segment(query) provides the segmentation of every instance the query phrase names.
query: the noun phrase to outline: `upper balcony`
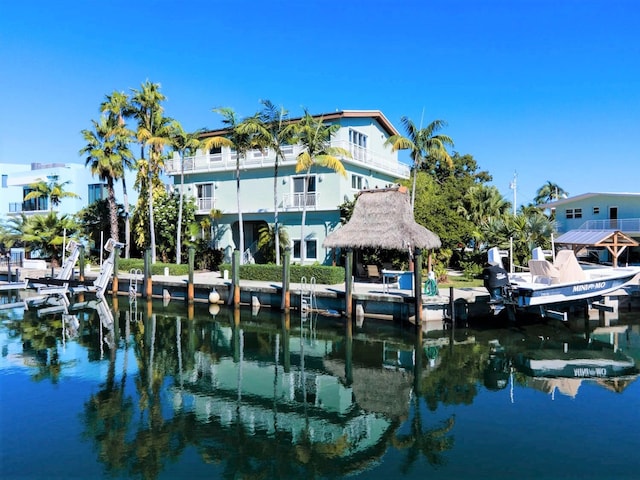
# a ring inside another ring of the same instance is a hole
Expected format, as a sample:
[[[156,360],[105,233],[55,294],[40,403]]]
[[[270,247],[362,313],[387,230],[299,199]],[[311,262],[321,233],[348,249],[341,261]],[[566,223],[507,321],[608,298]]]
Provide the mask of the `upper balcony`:
[[[640,218],[629,218],[625,219],[615,219],[593,220],[587,221],[580,226],[580,230],[618,230],[626,234],[640,234]]]
[[[185,157],[183,163],[177,154],[165,162],[165,172],[169,175],[179,175],[181,171],[186,174],[229,171],[235,170],[237,155],[235,151],[224,148],[221,153],[203,153],[193,156]],[[408,179],[410,175],[410,166],[386,157],[376,155],[369,151],[348,142],[332,142],[332,146],[344,148],[352,154],[352,158],[342,158],[343,162],[368,168],[403,179]],[[240,159],[240,168],[245,169],[255,169],[275,166],[275,153],[269,149],[263,153],[259,150],[251,150],[247,153],[246,158]],[[284,159],[280,165],[295,165],[297,155],[302,151],[302,147],[296,145],[283,147]]]

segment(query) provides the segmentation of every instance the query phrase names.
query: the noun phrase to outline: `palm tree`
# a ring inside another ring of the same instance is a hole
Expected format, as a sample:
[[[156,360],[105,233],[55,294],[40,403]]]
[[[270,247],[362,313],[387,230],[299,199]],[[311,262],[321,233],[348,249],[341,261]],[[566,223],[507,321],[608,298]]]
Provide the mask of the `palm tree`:
[[[156,240],[153,207],[153,198],[154,182],[157,182],[161,168],[162,153],[165,146],[169,143],[167,126],[170,120],[163,116],[163,108],[161,104],[166,98],[160,91],[160,84],[152,83],[148,80],[141,85],[139,90],[133,90],[133,94],[131,99],[133,111],[133,117],[137,120],[138,124],[136,135],[141,147],[140,162],[139,166],[146,174],[149,229],[149,240],[152,257],[152,263],[156,263]],[[148,146],[148,159],[145,163],[145,150]]]
[[[110,222],[110,237],[119,242],[118,209],[115,197],[114,182],[124,176],[123,165],[133,157],[128,147],[130,136],[128,131],[119,125],[115,117],[102,115],[99,121],[92,120],[93,130],[86,129],[81,132],[86,143],[85,147],[80,151],[80,155],[86,155],[85,165],[89,166],[93,175],[97,175],[101,181],[106,181],[107,188]]]
[[[185,132],[180,122],[174,121],[172,126],[171,141],[171,145],[175,151],[179,152],[181,169],[180,176],[179,203],[178,216],[178,221],[176,233],[176,263],[181,264],[181,248],[182,226],[183,202],[184,178],[184,160],[186,154],[192,155],[198,148],[200,144],[199,138],[200,132],[189,133]]]
[[[424,128],[418,128],[408,117],[402,116],[401,121],[407,133],[407,137],[400,135],[393,135],[384,143],[392,146],[392,151],[403,149],[410,149],[410,156],[413,161],[413,182],[411,203],[413,208],[415,204],[416,178],[416,174],[419,169],[428,162],[429,171],[435,171],[437,165],[445,162],[449,168],[453,168],[453,162],[449,154],[446,149],[446,146],[454,146],[453,140],[449,136],[441,134],[435,134],[446,125],[446,122],[439,120],[434,120]]]
[[[60,259],[65,237],[68,238],[76,233],[80,229],[72,216],[64,214],[59,217],[57,212],[51,212],[46,215],[37,215],[29,217],[24,227],[22,238],[26,245],[30,245],[31,251],[38,251],[46,257],[50,257],[53,259]]]
[[[54,207],[58,207],[60,204],[63,198],[81,198],[78,194],[65,190],[64,186],[71,184],[71,181],[58,182],[60,176],[56,175],[51,175],[47,177],[48,181],[41,180],[37,182],[30,184],[29,187],[31,190],[24,198],[25,202],[32,199],[45,198],[49,200],[50,208],[50,212],[53,212]]]
[[[556,184],[548,180],[543,186],[538,189],[534,201],[537,205],[538,204],[548,203],[559,199],[567,197],[569,194],[563,188]]]
[[[227,146],[233,148],[236,154],[236,186],[238,215],[239,235],[239,249],[241,253],[241,263],[245,263],[243,214],[240,201],[240,165],[241,159],[245,160],[247,152],[251,149],[259,146],[257,135],[253,133],[246,127],[246,123],[251,122],[255,122],[256,116],[240,121],[236,113],[233,109],[226,107],[212,109],[213,111],[223,116],[223,124],[227,132],[226,138],[218,136],[210,137],[203,140],[202,143],[205,152],[215,147]]]
[[[462,203],[458,208],[458,212],[462,214],[465,218],[474,224],[477,225],[491,217],[500,218],[509,211],[511,204],[506,200],[495,186],[481,185],[471,186],[462,199]]]
[[[111,95],[107,95],[105,100],[100,107],[101,112],[106,114],[115,116],[119,127],[125,128],[126,124],[125,118],[133,114],[132,108],[129,102],[129,96],[123,92],[114,91]],[[131,236],[130,229],[130,211],[126,181],[126,176],[124,172],[133,168],[133,156],[122,157],[123,166],[123,174],[121,177],[123,192],[123,200],[125,216],[125,258],[130,258],[130,240]]]
[[[269,100],[261,100],[263,108],[258,117],[252,117],[247,120],[241,128],[248,133],[254,133],[260,138],[259,142],[263,147],[271,150],[275,153],[273,184],[274,218],[275,259],[277,265],[280,265],[280,241],[281,237],[279,234],[280,226],[278,216],[278,174],[280,161],[286,159],[283,151],[283,147],[291,143],[292,128],[288,128],[289,122],[288,117],[288,113],[283,107],[277,107]]]
[[[306,257],[306,247],[304,234],[306,218],[307,202],[307,193],[312,167],[319,166],[328,168],[346,177],[346,170],[339,157],[351,158],[351,154],[346,149],[331,146],[331,138],[341,127],[337,124],[325,124],[323,118],[315,118],[305,109],[305,115],[296,123],[290,125],[292,143],[299,143],[303,150],[297,155],[297,161],[295,169],[296,173],[305,172],[303,191],[301,230],[300,243],[300,253],[301,263],[304,264]]]

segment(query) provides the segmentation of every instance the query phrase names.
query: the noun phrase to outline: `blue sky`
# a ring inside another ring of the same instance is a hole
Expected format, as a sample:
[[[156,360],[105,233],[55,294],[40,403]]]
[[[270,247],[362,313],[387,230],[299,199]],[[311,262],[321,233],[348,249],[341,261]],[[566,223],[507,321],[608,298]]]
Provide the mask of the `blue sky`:
[[[517,204],[532,202],[537,189],[550,180],[574,195],[595,191],[640,192],[640,4],[635,0],[432,0],[180,1],[62,0],[58,2],[38,1],[3,1],[0,10],[0,162],[83,162],[77,153],[83,146],[80,132],[99,116],[98,106],[106,94],[138,88],[146,79],[160,83],[167,98],[166,113],[190,129],[220,127],[220,117],[211,111],[216,106],[231,106],[243,117],[260,109],[259,99],[269,99],[298,117],[306,106],[313,114],[338,110],[379,109],[399,129],[402,115],[425,124],[437,118],[448,122],[444,132],[454,139],[456,152],[473,155],[481,169],[491,172],[494,184],[510,200],[514,200],[510,183],[517,172]]]

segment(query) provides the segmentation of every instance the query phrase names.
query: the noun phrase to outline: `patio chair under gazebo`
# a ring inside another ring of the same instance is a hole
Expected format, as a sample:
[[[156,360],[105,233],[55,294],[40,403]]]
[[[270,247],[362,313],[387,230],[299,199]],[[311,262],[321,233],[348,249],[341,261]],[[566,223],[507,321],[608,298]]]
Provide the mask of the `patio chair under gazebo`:
[[[328,235],[323,242],[323,248],[343,248],[347,250],[345,289],[346,293],[346,302],[345,309],[347,316],[351,317],[352,305],[352,276],[351,272],[353,253],[351,249],[369,247],[392,250],[406,250],[414,252],[414,290],[416,313],[416,324],[420,324],[422,313],[422,291],[421,286],[422,250],[439,248],[441,244],[440,238],[432,232],[415,222],[407,189],[406,187],[399,186],[390,188],[361,191],[357,197],[351,219],[344,225]]]

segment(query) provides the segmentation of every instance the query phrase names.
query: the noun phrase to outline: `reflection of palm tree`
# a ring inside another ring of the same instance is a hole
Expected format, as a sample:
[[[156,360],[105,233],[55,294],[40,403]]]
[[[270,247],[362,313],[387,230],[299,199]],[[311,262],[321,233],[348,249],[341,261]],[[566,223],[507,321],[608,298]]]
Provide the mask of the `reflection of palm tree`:
[[[451,449],[454,441],[452,436],[446,436],[453,427],[455,422],[455,416],[451,416],[441,427],[423,430],[422,423],[420,403],[420,397],[414,394],[414,415],[410,425],[410,433],[393,436],[391,442],[393,446],[399,449],[408,449],[406,460],[402,467],[402,473],[405,474],[409,472],[413,464],[421,454],[426,458],[429,463],[434,466],[444,465],[445,461],[441,453]]]

